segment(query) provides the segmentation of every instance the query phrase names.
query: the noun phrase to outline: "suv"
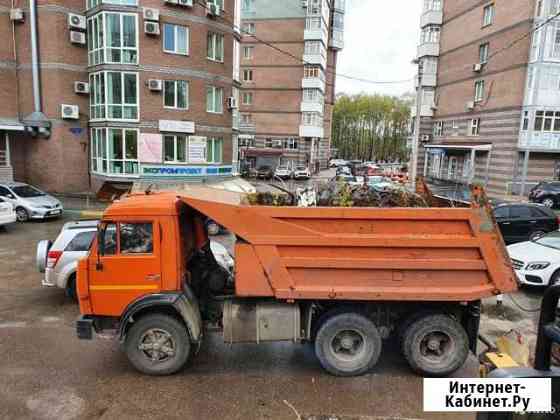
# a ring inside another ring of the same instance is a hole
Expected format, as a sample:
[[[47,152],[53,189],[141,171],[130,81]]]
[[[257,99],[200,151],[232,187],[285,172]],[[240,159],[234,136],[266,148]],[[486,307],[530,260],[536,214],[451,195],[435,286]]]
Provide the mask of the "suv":
[[[494,215],[505,242],[509,244],[512,243],[533,240],[549,232],[555,231],[559,229],[559,224],[558,217],[551,209],[539,204],[502,204],[494,207]]]
[[[536,186],[530,190],[528,198],[532,202],[539,203],[549,208],[559,207],[560,203],[560,182],[553,182],[545,181],[540,183]]]
[[[66,223],[62,229],[54,243],[49,240],[40,241],[37,246],[37,253],[36,257],[37,267],[40,273],[45,273],[42,286],[57,287],[64,289],[69,297],[76,299],[76,273],[78,260],[83,257],[87,256],[91,244],[96,235],[98,222],[97,220],[90,220],[88,221],[79,221]]]

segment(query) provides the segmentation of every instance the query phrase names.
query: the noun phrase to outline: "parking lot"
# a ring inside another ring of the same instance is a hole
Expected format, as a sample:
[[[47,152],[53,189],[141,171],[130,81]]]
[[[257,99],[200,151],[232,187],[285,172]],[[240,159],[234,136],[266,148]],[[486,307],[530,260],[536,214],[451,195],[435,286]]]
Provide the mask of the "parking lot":
[[[176,418],[297,419],[296,411],[304,418],[323,415],[341,419],[383,416],[402,418],[451,418],[447,416],[422,413],[422,379],[411,372],[392,342],[387,342],[380,362],[370,374],[356,378],[337,378],[327,375],[320,367],[310,346],[285,344],[227,346],[223,344],[220,336],[211,334],[207,336],[200,352],[183,372],[171,377],[157,378],[142,376],[132,368],[116,342],[100,340],[80,341],[76,338],[73,323],[78,315],[78,308],[61,290],[44,288],[40,284],[41,276],[35,269],[35,246],[38,240],[47,238],[54,239],[63,223],[71,217],[66,215],[64,220],[13,225],[0,234],[0,351],[3,356],[0,360],[0,418],[77,419]],[[514,327],[533,333],[536,314],[523,314],[506,300],[504,309],[496,309],[494,299],[485,303],[490,312],[483,317],[482,330],[494,338]],[[525,306],[538,306],[540,291],[518,293],[516,298]],[[466,364],[455,376],[478,376],[478,362],[472,355]],[[231,247],[231,237],[223,236],[217,239]],[[471,415],[452,415],[457,419],[475,418]]]

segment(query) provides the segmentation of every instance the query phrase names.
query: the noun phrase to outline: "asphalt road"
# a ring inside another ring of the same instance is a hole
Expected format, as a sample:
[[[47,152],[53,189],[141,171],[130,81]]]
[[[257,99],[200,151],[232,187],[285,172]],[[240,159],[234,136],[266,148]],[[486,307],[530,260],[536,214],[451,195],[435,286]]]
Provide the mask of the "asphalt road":
[[[133,369],[115,341],[102,340],[81,341],[76,338],[73,323],[78,315],[78,307],[59,290],[40,287],[40,276],[35,267],[35,245],[39,239],[55,239],[63,220],[38,223],[18,224],[0,233],[0,419],[201,419],[298,419],[296,412],[304,418],[357,419],[368,419],[378,417],[440,419],[475,419],[470,415],[422,413],[422,379],[412,373],[392,343],[386,343],[380,362],[370,374],[357,378],[335,378],[323,372],[309,345],[276,344],[264,345],[224,345],[219,335],[208,335],[200,352],[182,373],[169,377],[157,378],[142,376]],[[477,376],[479,366],[472,355],[456,377]]]

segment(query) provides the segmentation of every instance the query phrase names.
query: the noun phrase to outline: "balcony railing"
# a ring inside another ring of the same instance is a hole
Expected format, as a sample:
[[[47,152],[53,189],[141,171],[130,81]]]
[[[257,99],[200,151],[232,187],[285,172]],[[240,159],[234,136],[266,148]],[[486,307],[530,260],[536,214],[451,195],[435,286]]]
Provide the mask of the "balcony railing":
[[[256,127],[255,123],[242,122],[242,120],[239,125],[239,130],[242,132],[254,132],[256,131]]]
[[[338,12],[345,12],[345,0],[335,0],[334,3],[334,9]]]
[[[428,56],[439,56],[440,52],[440,46],[439,42],[424,42],[418,46],[418,58]]]
[[[7,153],[6,151],[2,150],[0,150],[0,166],[8,166]]]
[[[305,89],[320,89],[324,94],[325,90],[325,80],[319,77],[311,77],[307,78],[303,78],[302,81],[302,88]]]
[[[534,132],[531,131],[521,132],[519,139],[519,147],[525,149],[537,151],[553,151],[560,152],[560,133]]]
[[[301,104],[300,108],[301,112],[310,112],[323,114],[324,108],[324,102],[322,101],[302,101]]]
[[[344,47],[344,31],[342,30],[338,30],[333,28],[331,33],[331,37],[329,43],[329,47],[336,49],[343,49]]]
[[[437,84],[437,74],[431,74],[425,73],[427,74],[423,74],[422,78],[422,82],[421,82],[423,87],[435,87]],[[418,86],[418,78],[416,75],[414,82],[414,85],[416,89]]]
[[[322,126],[308,125],[302,124],[299,128],[299,133],[300,137],[322,138],[324,133],[324,130]]]
[[[308,63],[309,64],[313,64],[322,66],[322,68],[326,68],[327,58],[325,57],[327,56],[320,53],[304,53],[303,58],[304,62]]]
[[[441,25],[443,22],[443,13],[440,9],[439,11],[433,10],[429,10],[422,14],[421,19],[421,26],[422,28],[428,25]]]

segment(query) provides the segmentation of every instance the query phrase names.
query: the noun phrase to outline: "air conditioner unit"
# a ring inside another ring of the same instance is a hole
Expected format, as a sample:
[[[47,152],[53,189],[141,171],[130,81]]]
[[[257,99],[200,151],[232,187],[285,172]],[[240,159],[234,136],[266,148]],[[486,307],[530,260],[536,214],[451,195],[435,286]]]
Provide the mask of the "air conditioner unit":
[[[233,109],[237,109],[238,107],[237,101],[235,97],[228,97],[227,100],[227,105],[230,110]]]
[[[178,2],[177,2],[180,6],[193,7],[193,0],[178,0]]]
[[[79,107],[76,105],[61,104],[61,117],[64,119],[79,119]]]
[[[220,6],[213,3],[208,2],[206,10],[207,10],[207,15],[213,17],[219,17],[221,12],[220,7]]]
[[[158,21],[159,21],[159,10],[154,8],[143,8],[143,17],[145,20]]]
[[[147,83],[149,90],[154,91],[162,91],[163,87],[163,82],[162,80],[154,79],[149,79]]]
[[[24,20],[24,14],[23,9],[19,8],[15,8],[10,10],[10,20],[16,22],[23,22]]]
[[[74,92],[77,93],[81,94],[85,94],[89,93],[89,83],[86,82],[76,81],[74,83]]]
[[[85,16],[80,15],[72,13],[68,13],[68,26],[71,28],[76,29],[80,29],[85,30],[86,28],[86,20]]]
[[[475,105],[474,101],[468,101],[466,104],[466,109],[469,110],[473,110],[475,106]]]
[[[473,72],[477,72],[477,73],[481,72],[483,68],[483,64],[482,63],[478,63],[473,65]]]
[[[144,32],[149,35],[158,35],[160,34],[160,30],[159,23],[155,22],[144,22]]]
[[[70,31],[70,42],[76,44],[85,45],[86,43],[86,37],[85,33],[80,32],[76,31]]]
[[[425,143],[430,141],[431,137],[430,135],[422,135],[421,137],[421,141]]]

